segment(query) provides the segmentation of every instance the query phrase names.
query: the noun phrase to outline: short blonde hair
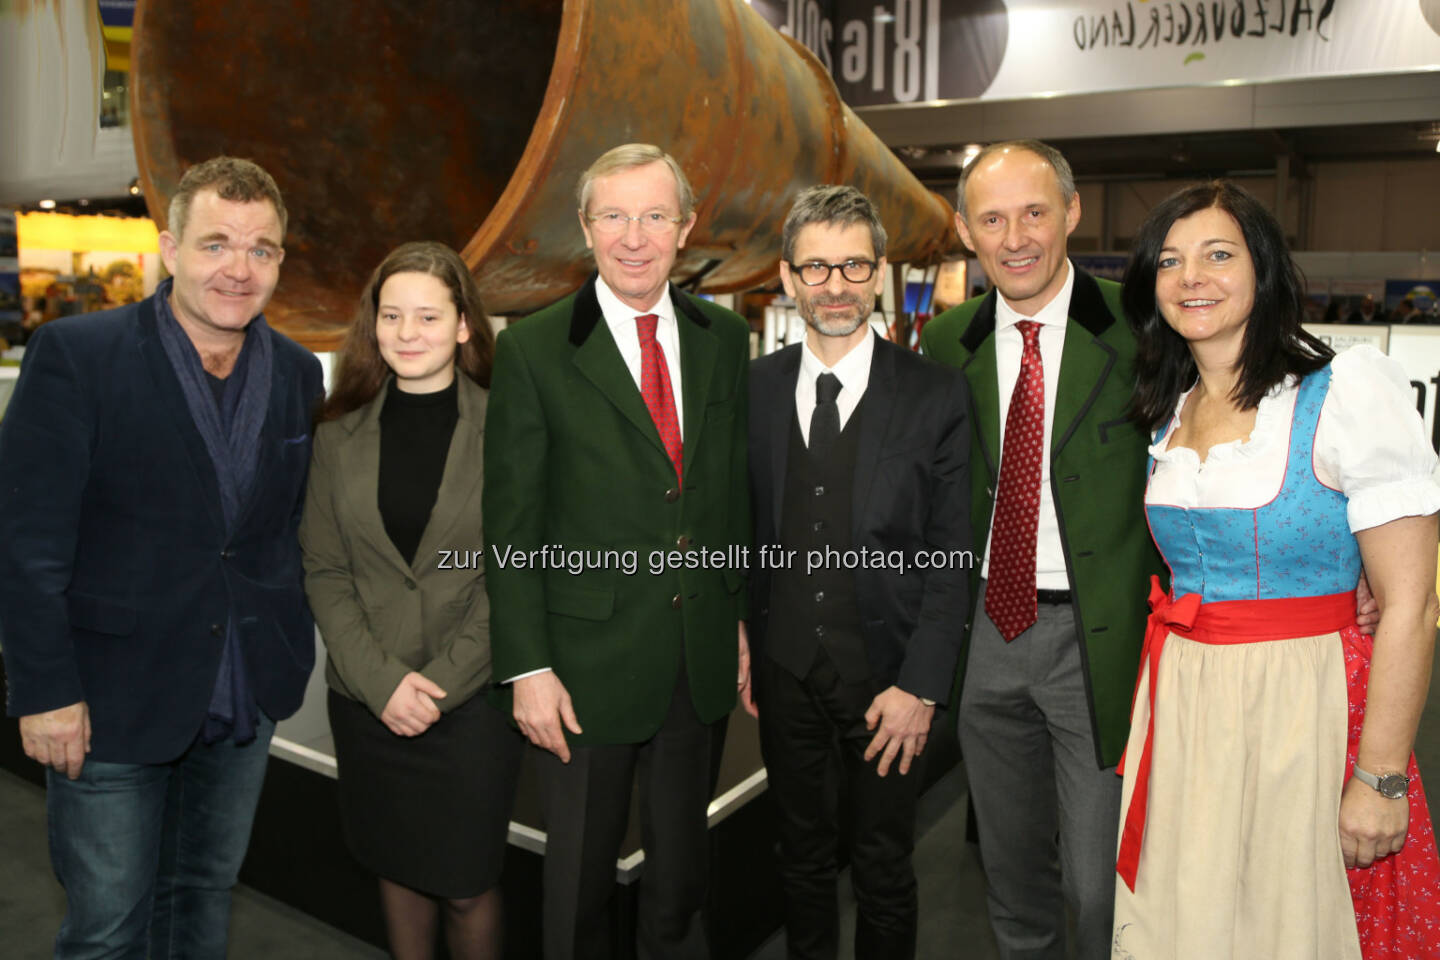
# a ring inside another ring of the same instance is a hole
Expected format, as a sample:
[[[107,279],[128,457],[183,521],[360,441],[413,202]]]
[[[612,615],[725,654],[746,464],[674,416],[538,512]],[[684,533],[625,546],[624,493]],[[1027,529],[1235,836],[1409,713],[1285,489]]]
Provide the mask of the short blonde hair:
[[[675,179],[682,218],[688,218],[694,210],[694,195],[690,183],[676,160],[658,146],[641,143],[630,143],[615,147],[600,156],[581,176],[577,186],[576,196],[582,214],[587,213],[593,180],[622,171],[647,165],[656,162],[662,162],[669,168]]]

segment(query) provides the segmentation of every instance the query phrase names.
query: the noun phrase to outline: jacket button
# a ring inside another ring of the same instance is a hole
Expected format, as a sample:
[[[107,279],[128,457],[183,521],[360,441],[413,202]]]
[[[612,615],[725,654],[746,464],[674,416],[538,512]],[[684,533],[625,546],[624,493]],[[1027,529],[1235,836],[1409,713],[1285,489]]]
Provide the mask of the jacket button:
[[[224,629],[222,625],[218,623],[213,623],[210,627],[210,631],[213,636],[220,637],[224,635]]]
[[[664,495],[665,502],[674,503],[680,498],[680,489],[678,487],[667,489]]]
[[[411,578],[407,577],[404,579],[404,583],[408,590],[412,590],[416,589],[416,582]]]
[[[688,535],[682,535],[676,539],[676,546],[681,550],[688,550],[693,540]]]
[[[678,610],[681,608],[682,600],[681,595],[677,594],[672,597],[671,605],[673,609]]]
[[[815,602],[819,603],[823,602],[825,595],[823,591],[817,591],[814,596]]]
[[[825,489],[823,485],[816,485],[814,488],[814,495],[818,497],[824,495]]]
[[[230,560],[234,558],[235,554],[233,550],[227,549],[223,549],[220,553],[220,557],[225,560]]]

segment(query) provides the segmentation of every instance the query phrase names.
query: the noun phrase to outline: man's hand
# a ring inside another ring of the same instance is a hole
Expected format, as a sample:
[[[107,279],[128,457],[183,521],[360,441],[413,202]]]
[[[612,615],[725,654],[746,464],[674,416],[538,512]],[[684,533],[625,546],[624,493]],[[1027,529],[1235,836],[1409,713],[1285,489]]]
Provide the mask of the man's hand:
[[[25,754],[45,766],[49,766],[73,780],[79,776],[91,743],[91,730],[87,703],[81,701],[71,705],[42,713],[24,716],[19,719],[19,729]]]
[[[903,775],[909,772],[912,759],[919,756],[924,748],[935,708],[922,703],[919,698],[892,685],[875,697],[865,715],[867,729],[876,731],[863,757],[868,762],[879,754],[878,775],[885,776],[897,752],[900,756],[899,773]]]
[[[758,718],[758,709],[753,698],[751,660],[748,642],[748,636],[745,623],[742,619],[738,624],[738,667],[737,686],[741,702],[746,712],[753,717]]]
[[[576,717],[570,695],[553,671],[547,671],[524,677],[513,682],[513,714],[522,733],[535,745],[553,753],[564,763],[570,762],[571,754],[564,735],[564,728],[577,735],[583,732]]]
[[[1373,636],[1380,617],[1378,603],[1370,589],[1368,580],[1362,567],[1361,574],[1356,589],[1356,624],[1362,634]]]
[[[1371,787],[1352,778],[1346,782],[1342,795],[1339,823],[1343,859],[1346,868],[1369,867],[1375,860],[1399,851],[1403,845],[1407,834],[1409,805],[1408,798],[1390,799],[1384,797]]]
[[[435,683],[418,672],[412,671],[403,677],[388,701],[380,719],[392,732],[400,736],[411,737],[422,734],[441,717],[440,711],[433,700],[445,698],[446,692]]]

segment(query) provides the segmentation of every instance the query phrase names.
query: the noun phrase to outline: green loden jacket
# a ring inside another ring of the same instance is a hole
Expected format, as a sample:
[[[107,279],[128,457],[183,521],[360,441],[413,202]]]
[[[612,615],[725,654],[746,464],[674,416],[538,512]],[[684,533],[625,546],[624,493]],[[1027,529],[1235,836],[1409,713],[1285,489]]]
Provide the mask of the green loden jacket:
[[[1150,537],[1143,509],[1148,435],[1125,416],[1134,383],[1135,341],[1120,309],[1120,286],[1076,270],[1053,415],[1050,479],[1073,600],[1099,767],[1116,765],[1124,749],[1144,633],[1150,574],[1163,574],[1163,565]],[[997,295],[994,291],[944,312],[924,327],[921,344],[927,356],[962,369],[970,383],[974,407],[972,522],[977,544],[986,543],[995,499],[1000,450],[999,394],[994,337]],[[974,617],[972,605],[960,658],[961,684]],[[979,564],[972,573],[972,598],[979,584]]]
[[[572,744],[636,743],[650,738],[663,723],[683,658],[695,709],[704,723],[728,715],[736,699],[737,624],[744,614],[744,561],[737,552],[751,540],[746,455],[748,325],[737,314],[671,288],[679,329],[683,434],[683,492],[644,401],[602,317],[592,277],[579,292],[509,327],[498,337],[486,430],[484,506],[494,674],[499,682],[549,666],[570,692],[583,735],[566,734]]]

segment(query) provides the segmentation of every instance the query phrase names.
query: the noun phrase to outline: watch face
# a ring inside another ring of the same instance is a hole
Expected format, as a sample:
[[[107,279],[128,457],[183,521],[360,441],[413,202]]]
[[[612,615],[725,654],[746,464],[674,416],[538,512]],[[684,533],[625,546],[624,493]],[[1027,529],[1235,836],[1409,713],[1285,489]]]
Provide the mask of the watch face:
[[[1390,774],[1380,778],[1378,789],[1382,796],[1391,799],[1398,799],[1407,796],[1408,778],[1401,774]]]

